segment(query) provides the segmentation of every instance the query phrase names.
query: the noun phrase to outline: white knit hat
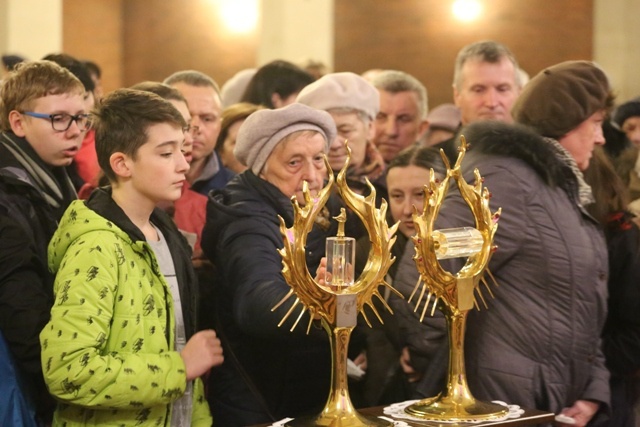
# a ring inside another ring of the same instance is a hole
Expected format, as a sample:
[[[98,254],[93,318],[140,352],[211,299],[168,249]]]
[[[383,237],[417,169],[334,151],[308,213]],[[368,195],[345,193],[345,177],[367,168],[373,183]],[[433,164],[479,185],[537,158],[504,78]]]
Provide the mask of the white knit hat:
[[[314,108],[327,111],[327,110],[339,108],[346,108],[358,110],[364,112],[372,121],[379,112],[380,96],[378,90],[372,85],[364,79],[358,75],[350,72],[342,72],[328,74],[303,88],[297,97],[296,102],[307,105]]]

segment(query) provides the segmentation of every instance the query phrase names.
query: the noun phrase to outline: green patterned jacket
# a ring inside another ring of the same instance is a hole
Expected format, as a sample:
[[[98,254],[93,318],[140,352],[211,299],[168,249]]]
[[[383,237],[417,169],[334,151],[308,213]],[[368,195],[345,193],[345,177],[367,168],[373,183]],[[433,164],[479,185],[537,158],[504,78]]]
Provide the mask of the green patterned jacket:
[[[86,202],[74,201],[67,210],[49,246],[49,268],[57,274],[54,287],[55,301],[49,322],[40,335],[44,376],[49,390],[60,402],[54,416],[54,424],[68,427],[84,425],[117,426],[169,426],[171,418],[171,403],[183,395],[186,385],[185,366],[178,352],[174,350],[174,309],[170,290],[158,267],[153,251],[143,238],[136,239],[116,225],[133,226],[111,199],[106,190]],[[209,427],[212,423],[208,406],[203,393],[202,381],[198,378],[194,385],[192,425]],[[152,220],[163,232],[171,250],[178,273],[180,264],[176,259],[176,246],[183,244],[169,218],[155,211]],[[110,212],[109,220],[90,209],[93,202],[99,212]],[[191,294],[184,295],[180,296],[189,301],[195,300]],[[185,313],[185,324],[190,325],[186,318],[192,318],[188,309]]]

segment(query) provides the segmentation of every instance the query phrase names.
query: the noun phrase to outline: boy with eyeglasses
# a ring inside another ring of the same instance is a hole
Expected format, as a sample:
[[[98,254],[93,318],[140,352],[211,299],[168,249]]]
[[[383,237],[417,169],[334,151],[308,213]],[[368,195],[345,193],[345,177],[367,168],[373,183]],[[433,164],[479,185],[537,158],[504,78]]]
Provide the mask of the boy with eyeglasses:
[[[65,169],[77,152],[89,123],[84,100],[85,90],[81,82],[68,71],[50,61],[23,62],[5,78],[0,89],[0,231],[0,338],[5,340],[22,385],[22,391],[33,404],[40,422],[48,422],[52,415],[53,402],[44,385],[40,361],[39,333],[46,323],[53,300],[53,277],[47,269],[47,246],[63,213],[76,195]],[[7,403],[15,394],[0,392],[0,404]],[[8,383],[8,379],[2,378],[3,387]],[[0,364],[7,364],[8,360],[0,360]]]

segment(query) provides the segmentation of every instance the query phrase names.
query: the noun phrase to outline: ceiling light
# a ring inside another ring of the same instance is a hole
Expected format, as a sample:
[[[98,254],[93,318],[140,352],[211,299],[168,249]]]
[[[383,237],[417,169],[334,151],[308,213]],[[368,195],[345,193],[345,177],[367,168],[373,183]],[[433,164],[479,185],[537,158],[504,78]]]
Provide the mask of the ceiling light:
[[[453,8],[452,8],[454,16],[459,20],[468,22],[477,19],[481,13],[482,7],[478,0],[456,0],[453,4]]]

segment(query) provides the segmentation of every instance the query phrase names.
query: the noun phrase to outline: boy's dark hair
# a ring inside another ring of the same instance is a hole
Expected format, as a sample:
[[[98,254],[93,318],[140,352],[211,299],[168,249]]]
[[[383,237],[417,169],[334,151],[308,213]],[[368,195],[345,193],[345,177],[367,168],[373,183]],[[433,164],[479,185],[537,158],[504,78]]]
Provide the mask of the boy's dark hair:
[[[26,60],[25,58],[18,55],[2,55],[1,58],[2,64],[6,69],[8,71],[13,71],[18,64],[25,61]]]
[[[93,92],[95,89],[95,84],[85,64],[79,60],[67,54],[62,53],[60,54],[49,54],[42,59],[54,62],[67,69],[81,81],[87,92]]]
[[[170,103],[154,93],[125,88],[116,90],[107,95],[93,113],[93,127],[95,131],[95,143],[98,162],[110,182],[115,182],[117,178],[110,165],[110,156],[117,152],[121,152],[135,159],[139,148],[147,142],[147,128],[152,125],[166,123],[182,129],[187,124],[178,110]]]
[[[71,72],[51,61],[28,61],[20,63],[3,81],[0,93],[0,127],[2,131],[10,131],[9,114],[12,110],[21,111],[27,111],[31,110],[36,99],[50,95],[56,95],[68,93],[83,95],[85,91],[82,84]]]
[[[310,74],[294,64],[283,60],[275,60],[259,68],[250,81],[240,101],[264,106],[271,109],[275,108],[271,97],[275,92],[283,99],[287,98],[291,95],[300,91],[307,85],[313,82],[314,78]]]
[[[187,104],[185,97],[181,93],[181,92],[173,87],[163,83],[151,81],[144,81],[134,85],[129,88],[133,89],[153,93],[168,101],[176,101],[183,102]]]
[[[102,72],[101,67],[96,63],[90,60],[84,60],[82,62],[86,68],[90,75],[91,75],[99,79],[101,78]]]

